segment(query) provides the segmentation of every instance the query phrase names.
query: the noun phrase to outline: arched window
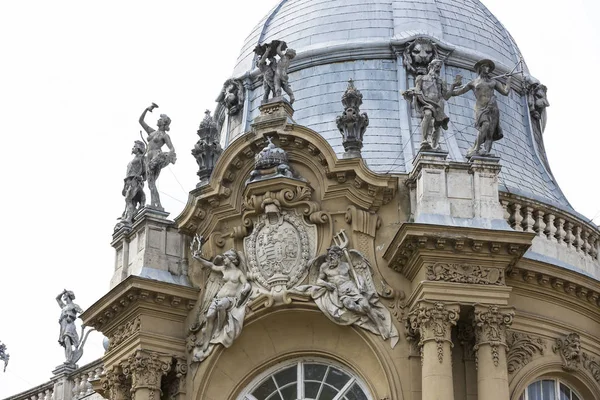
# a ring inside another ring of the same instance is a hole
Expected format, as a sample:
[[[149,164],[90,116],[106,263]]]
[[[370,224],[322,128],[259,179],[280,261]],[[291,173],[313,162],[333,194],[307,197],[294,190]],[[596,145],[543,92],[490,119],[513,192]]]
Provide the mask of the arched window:
[[[299,399],[306,400],[372,400],[365,386],[357,376],[343,367],[326,360],[312,360],[305,359],[291,361],[277,365],[255,379],[238,398],[238,400],[295,400]]]
[[[535,382],[529,385],[519,400],[585,400],[572,389],[563,382],[556,379],[544,379]]]

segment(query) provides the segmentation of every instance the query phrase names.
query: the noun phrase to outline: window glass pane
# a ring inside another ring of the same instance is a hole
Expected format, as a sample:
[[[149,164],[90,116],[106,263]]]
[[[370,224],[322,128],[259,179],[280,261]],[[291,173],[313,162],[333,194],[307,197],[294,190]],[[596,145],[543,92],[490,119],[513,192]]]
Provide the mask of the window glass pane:
[[[297,385],[296,383],[293,384],[288,386],[283,389],[280,390],[283,398],[283,400],[298,400]]]
[[[365,394],[362,389],[357,385],[359,384],[354,383],[346,394],[346,398],[349,400],[368,400],[367,396]]]
[[[580,400],[580,399],[573,391],[572,394],[572,400]]]
[[[280,396],[279,392],[276,391],[276,392],[271,395],[267,400],[281,400],[281,396]]]
[[[554,380],[545,380],[543,381],[542,382],[542,391],[543,395],[541,400],[555,400],[556,398],[555,387],[556,389],[556,384]]]
[[[571,391],[568,387],[561,383],[560,384],[560,400],[571,400]]]
[[[527,389],[528,399],[529,400],[543,400],[542,397],[542,383],[540,380],[529,385]]]
[[[316,399],[319,389],[321,385],[320,383],[312,382],[305,382],[305,397],[309,399]]]
[[[289,383],[294,382],[297,380],[297,366],[295,365],[291,367],[281,371],[275,374],[275,379],[279,387],[285,386],[285,385]]]
[[[252,395],[258,399],[256,400],[264,400],[274,392],[276,391],[276,387],[271,377],[269,377],[262,383],[261,383],[259,387],[252,392]]]
[[[319,400],[333,400],[337,394],[339,392],[338,391],[329,386],[325,385],[324,385],[322,389],[321,393],[318,399]]]
[[[317,364],[304,364],[304,379],[314,381],[322,381],[325,375],[327,368],[325,365]]]
[[[343,387],[348,381],[351,378],[343,372],[334,368],[330,368],[326,378],[326,382],[338,389],[342,389]]]

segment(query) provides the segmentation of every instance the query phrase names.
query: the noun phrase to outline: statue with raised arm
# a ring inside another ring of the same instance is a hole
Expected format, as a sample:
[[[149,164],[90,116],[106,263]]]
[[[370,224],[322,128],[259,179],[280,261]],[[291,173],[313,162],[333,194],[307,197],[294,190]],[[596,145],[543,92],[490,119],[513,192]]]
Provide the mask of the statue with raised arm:
[[[478,131],[478,135],[473,145],[465,155],[469,158],[473,156],[492,156],[491,151],[493,142],[504,138],[500,124],[499,111],[495,94],[496,91],[505,96],[509,95],[512,76],[513,75],[509,74],[505,85],[496,80],[497,77],[491,77],[491,73],[495,68],[495,64],[490,59],[485,59],[476,63],[474,67],[479,76],[461,88],[458,89],[452,94],[457,96],[472,90],[476,98],[475,111],[475,126]]]
[[[192,353],[192,362],[201,362],[209,356],[214,348],[219,343],[228,348],[241,333],[245,316],[246,303],[252,288],[246,276],[246,266],[243,254],[232,249],[221,255],[216,256],[212,262],[203,258],[201,253],[202,239],[196,235],[191,245],[191,253],[193,258],[199,262],[202,267],[210,270],[206,285],[202,307],[197,320],[190,329],[193,333],[188,342],[188,348]]]
[[[7,348],[6,345],[1,342],[0,343],[0,361],[3,361],[4,363],[4,367],[3,372],[5,372],[10,358],[10,356],[6,351]]]
[[[144,119],[148,111],[152,112],[154,108],[159,107],[152,102],[152,105],[146,108],[140,117],[139,122],[148,135],[147,140],[148,148],[146,154],[146,175],[150,192],[151,207],[163,211],[156,183],[162,169],[168,165],[176,162],[176,154],[170,138],[167,133],[170,129],[171,119],[165,114],[161,114],[157,122],[157,130],[153,129],[149,125],[145,123]],[[165,144],[170,152],[162,152],[162,148]]]
[[[269,43],[256,46],[254,50],[257,57],[256,65],[261,72],[263,79],[263,86],[264,90],[263,103],[268,102],[271,91],[274,97],[281,97],[283,91],[289,95],[291,105],[295,99],[289,82],[288,71],[291,61],[296,55],[296,51],[287,47],[286,41],[274,40]],[[279,56],[278,61],[275,56]]]
[[[449,118],[445,113],[445,101],[451,97],[455,88],[461,85],[461,78],[459,74],[456,78],[449,90],[445,81],[441,79],[440,74],[442,65],[442,61],[438,59],[433,59],[428,66],[428,73],[424,75],[417,75],[415,82],[415,87],[408,90],[402,93],[403,97],[408,101],[414,103],[414,107],[418,116],[422,118],[421,125],[422,137],[421,150],[441,151],[439,142],[440,136],[440,127],[447,131],[448,127]]]
[[[121,220],[121,224],[131,225],[135,214],[140,209],[145,206],[146,197],[144,191],[144,182],[146,179],[146,162],[145,158],[146,146],[142,141],[135,141],[132,150],[134,157],[128,164],[122,194],[125,198],[126,205]]]
[[[274,82],[275,72],[277,68],[277,61],[272,53],[270,44],[265,46],[257,46],[254,50],[257,56],[256,64],[261,72],[263,83],[263,89],[264,93],[262,102],[265,103],[267,102],[271,93],[275,94],[275,86]]]
[[[61,310],[61,314],[59,319],[60,329],[58,342],[65,350],[65,364],[75,365],[77,361],[81,358],[83,351],[83,346],[88,335],[85,335],[81,343],[80,338],[77,332],[75,322],[78,317],[83,311],[78,305],[73,302],[75,296],[73,292],[65,289],[55,298]],[[84,332],[82,327],[82,337]]]
[[[291,61],[296,56],[296,52],[294,49],[288,48],[285,42],[281,41],[276,48],[277,53],[280,58],[276,67],[274,80],[275,92],[275,97],[280,97],[282,94],[282,88],[289,97],[290,104],[293,104],[295,100],[292,90],[289,84],[288,71]],[[282,51],[287,48],[285,53]]]

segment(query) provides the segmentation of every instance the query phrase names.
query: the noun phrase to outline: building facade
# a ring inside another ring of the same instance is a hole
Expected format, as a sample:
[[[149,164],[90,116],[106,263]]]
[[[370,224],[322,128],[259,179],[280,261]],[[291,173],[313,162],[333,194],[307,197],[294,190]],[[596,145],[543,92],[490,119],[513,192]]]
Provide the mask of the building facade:
[[[182,213],[172,221],[164,211],[143,207],[130,224],[116,226],[112,244],[116,252],[111,290],[81,315],[84,323],[108,337],[107,351],[100,362],[58,375],[56,381],[10,399],[18,400],[76,400],[93,395],[115,400],[187,399],[192,400],[399,400],[511,400],[600,399],[600,230],[571,207],[552,175],[542,142],[548,102],[545,87],[530,74],[515,42],[479,0],[393,1],[282,0],[256,27],[245,42],[231,79],[225,81],[214,116],[207,115],[199,130],[200,139],[193,152],[198,161],[200,181]],[[485,96],[482,82],[491,82]]]

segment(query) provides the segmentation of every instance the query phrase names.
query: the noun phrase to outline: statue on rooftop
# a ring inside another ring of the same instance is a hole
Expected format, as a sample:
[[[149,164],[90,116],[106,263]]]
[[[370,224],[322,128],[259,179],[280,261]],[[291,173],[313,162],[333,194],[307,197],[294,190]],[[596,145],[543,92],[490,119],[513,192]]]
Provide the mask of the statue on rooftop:
[[[156,183],[162,169],[169,165],[176,162],[176,154],[168,133],[171,120],[166,114],[161,114],[157,122],[157,130],[153,129],[145,123],[144,119],[148,111],[152,112],[158,106],[152,102],[152,105],[146,108],[140,117],[139,122],[144,129],[148,134],[147,140],[148,148],[146,155],[146,175],[150,192],[151,203],[150,207],[163,211]],[[165,144],[168,148],[170,152],[162,152],[162,148]]]
[[[10,358],[10,356],[6,351],[7,348],[6,345],[1,342],[0,343],[0,361],[3,361],[4,363],[4,367],[3,372],[5,372]]]
[[[141,141],[135,141],[132,150],[134,157],[128,164],[122,194],[125,198],[126,205],[121,220],[121,224],[132,225],[134,215],[145,205],[146,197],[144,191],[144,182],[146,179],[146,163],[145,159],[146,145]]]
[[[275,40],[269,43],[257,46],[254,50],[257,56],[257,66],[262,73],[264,90],[263,103],[268,102],[270,93],[273,92],[273,97],[281,97],[283,91],[288,94],[291,105],[295,100],[291,87],[289,84],[288,71],[291,61],[296,55],[296,51],[288,47],[285,41]],[[279,61],[274,57],[279,56]]]
[[[77,332],[75,322],[76,320],[83,311],[80,306],[74,303],[75,296],[73,292],[65,289],[55,298],[61,310],[61,314],[59,319],[60,329],[58,342],[65,350],[65,364],[72,365],[76,364],[83,354],[83,347],[88,336],[92,329],[84,335],[85,328],[82,327],[81,334],[83,339],[80,343],[80,337]]]
[[[447,131],[448,127],[449,118],[445,113],[445,101],[449,99],[453,94],[454,89],[462,84],[460,74],[456,77],[454,82],[448,90],[446,82],[441,79],[440,74],[442,65],[442,61],[438,59],[434,59],[429,64],[427,74],[417,76],[415,80],[415,87],[408,90],[402,93],[403,97],[409,102],[413,102],[415,110],[418,116],[422,118],[421,125],[422,137],[421,150],[441,151],[439,142],[440,136],[440,127]]]
[[[493,142],[502,139],[503,135],[500,123],[500,114],[495,94],[496,91],[505,96],[509,95],[512,76],[512,74],[507,74],[508,78],[504,85],[495,79],[499,77],[491,77],[491,73],[495,68],[494,62],[488,59],[485,59],[475,63],[474,68],[478,74],[478,77],[462,87],[457,89],[453,94],[458,96],[467,92],[472,89],[476,97],[475,112],[475,126],[478,131],[478,135],[473,145],[466,154],[467,158],[474,156],[492,156],[491,151]]]

